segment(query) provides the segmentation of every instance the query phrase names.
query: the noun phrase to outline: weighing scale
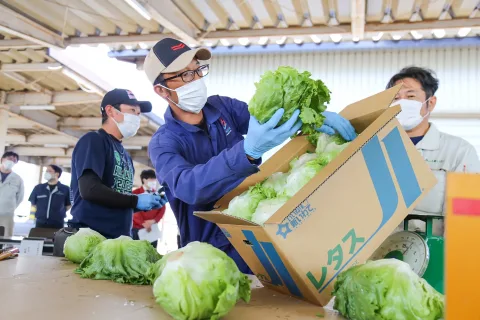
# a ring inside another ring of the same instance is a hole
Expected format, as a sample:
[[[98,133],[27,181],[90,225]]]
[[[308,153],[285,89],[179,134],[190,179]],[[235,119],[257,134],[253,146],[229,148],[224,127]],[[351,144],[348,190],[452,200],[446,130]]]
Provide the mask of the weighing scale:
[[[404,230],[395,233],[389,236],[373,254],[370,260],[375,260],[393,258],[398,259],[407,263],[411,266],[412,270],[425,280],[440,293],[444,294],[444,236],[436,236],[432,234],[434,220],[444,220],[444,216],[438,216],[408,215],[404,221]],[[419,220],[425,222],[426,225],[425,232],[408,231],[408,224],[410,220]]]

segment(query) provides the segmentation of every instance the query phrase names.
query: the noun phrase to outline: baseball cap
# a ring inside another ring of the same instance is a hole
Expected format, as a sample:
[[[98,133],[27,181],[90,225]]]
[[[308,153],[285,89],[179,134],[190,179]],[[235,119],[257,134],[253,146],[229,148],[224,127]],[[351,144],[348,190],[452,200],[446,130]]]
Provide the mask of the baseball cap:
[[[109,105],[125,104],[130,105],[137,105],[141,108],[141,113],[146,113],[151,112],[152,108],[152,104],[148,101],[138,101],[135,96],[130,90],[116,88],[106,93],[102,100],[100,109],[102,113],[105,113],[105,107]]]
[[[208,60],[211,58],[211,54],[210,50],[203,48],[192,49],[184,43],[178,40],[171,38],[164,38],[156,43],[150,50],[144,61],[144,70],[149,80],[153,84],[159,75],[163,73],[175,73],[187,67],[195,57],[200,60]]]

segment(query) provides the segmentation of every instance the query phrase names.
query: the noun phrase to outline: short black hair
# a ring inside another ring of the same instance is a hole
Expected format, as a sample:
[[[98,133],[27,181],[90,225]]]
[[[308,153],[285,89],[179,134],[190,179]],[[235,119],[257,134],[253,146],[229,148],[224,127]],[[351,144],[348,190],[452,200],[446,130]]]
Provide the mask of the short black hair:
[[[156,175],[155,171],[150,169],[146,169],[141,172],[140,177],[142,182],[142,184],[144,179],[156,179]]]
[[[12,157],[16,158],[16,159],[18,163],[19,157],[20,156],[16,153],[11,151],[8,151],[4,153],[1,159],[4,159],[8,157]]]
[[[52,164],[48,166],[51,167],[55,172],[59,174],[59,179],[61,176],[63,171],[59,166]]]
[[[153,84],[153,86],[155,86],[161,84],[163,86],[165,86],[165,83],[163,74],[159,74],[159,75],[155,80]]]
[[[108,119],[108,114],[107,116],[106,111],[105,111],[103,112],[102,113],[102,126]],[[120,105],[118,104],[112,105],[114,108],[120,111]]]
[[[426,94],[426,98],[428,99],[433,96],[434,96],[439,86],[439,81],[434,71],[424,68],[414,66],[410,66],[404,68],[399,72],[392,77],[388,83],[386,89],[390,88],[394,86],[396,82],[403,79],[410,78],[417,80],[421,85],[423,90]]]

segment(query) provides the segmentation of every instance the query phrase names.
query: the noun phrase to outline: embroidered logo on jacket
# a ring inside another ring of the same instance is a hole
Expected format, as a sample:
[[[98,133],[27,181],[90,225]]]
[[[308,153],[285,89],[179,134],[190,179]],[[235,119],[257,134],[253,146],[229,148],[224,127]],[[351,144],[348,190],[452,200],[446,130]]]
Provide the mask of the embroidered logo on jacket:
[[[221,118],[219,119],[222,126],[226,134],[227,137],[231,132],[232,131],[230,127],[223,118]]]

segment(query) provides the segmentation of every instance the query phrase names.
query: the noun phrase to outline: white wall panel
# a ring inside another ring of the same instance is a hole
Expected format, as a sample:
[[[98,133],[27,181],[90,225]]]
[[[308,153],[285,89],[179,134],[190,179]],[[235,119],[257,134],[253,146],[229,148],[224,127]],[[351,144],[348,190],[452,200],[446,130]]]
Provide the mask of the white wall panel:
[[[480,46],[458,48],[390,49],[368,51],[315,52],[295,53],[282,53],[263,55],[229,55],[215,56],[211,63],[211,72],[207,78],[209,93],[229,96],[248,102],[255,92],[254,84],[266,70],[273,70],[282,65],[289,65],[302,71],[309,70],[315,78],[323,80],[332,92],[332,100],[328,110],[338,111],[348,104],[382,91],[391,76],[404,67],[412,65],[431,68],[436,72],[440,82],[440,87],[437,93],[438,100],[435,112],[480,113]],[[464,137],[480,150],[480,120],[443,120],[434,120],[443,131]]]

